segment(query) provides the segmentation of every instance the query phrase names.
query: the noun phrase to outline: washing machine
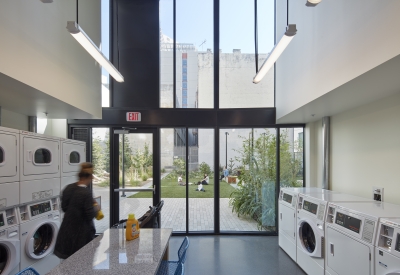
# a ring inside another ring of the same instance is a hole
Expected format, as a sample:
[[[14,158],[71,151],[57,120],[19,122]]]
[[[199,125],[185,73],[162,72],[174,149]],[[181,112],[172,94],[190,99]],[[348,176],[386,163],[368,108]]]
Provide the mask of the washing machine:
[[[26,181],[53,178],[60,178],[60,139],[30,132],[21,131],[20,136],[20,182]]]
[[[330,202],[327,211],[325,227],[325,241],[326,245],[325,252],[326,256],[325,267],[326,274],[331,275],[339,275],[362,274],[364,275],[375,274],[375,243],[378,233],[378,226],[380,218],[398,218],[400,215],[400,206],[392,204],[379,202],[360,202],[356,203],[344,202]],[[383,273],[387,275],[392,273]]]
[[[60,225],[59,201],[57,197],[45,200],[21,205],[17,208],[20,219],[20,247],[21,253],[20,270],[30,267],[33,267],[40,274],[46,274],[60,263],[60,259],[53,254],[55,244]]]
[[[381,218],[378,227],[378,233],[376,241],[375,256],[375,275],[389,275],[400,274],[400,218]]]
[[[325,234],[325,215],[327,208],[328,202],[332,201],[357,202],[372,202],[372,199],[364,198],[342,193],[320,193],[301,194],[301,192],[298,197],[297,222],[297,264],[309,275],[325,275],[325,259],[324,255],[325,249],[324,242]]]
[[[11,128],[0,127],[0,184],[2,183],[19,182],[19,169],[18,171],[19,159],[19,130],[9,129]]]
[[[296,220],[297,208],[297,199],[300,192],[305,194],[310,193],[325,193],[334,192],[325,189],[317,188],[281,188],[279,195],[279,202],[278,206],[279,218],[279,245],[295,262],[297,258],[296,245],[296,231],[297,224]]]
[[[20,241],[18,216],[16,207],[0,210],[0,275],[12,275],[16,274],[20,271],[19,267],[20,263]]]

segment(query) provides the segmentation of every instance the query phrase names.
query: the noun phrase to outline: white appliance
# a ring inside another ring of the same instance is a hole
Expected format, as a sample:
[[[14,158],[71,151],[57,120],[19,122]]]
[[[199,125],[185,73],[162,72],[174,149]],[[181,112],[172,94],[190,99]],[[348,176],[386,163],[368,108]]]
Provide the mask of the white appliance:
[[[9,129],[11,128],[0,127],[0,209],[17,205],[19,204],[19,190],[20,186],[19,181],[19,130]]]
[[[20,271],[19,267],[20,263],[20,249],[19,230],[17,210],[15,207],[11,208],[0,210],[0,274],[5,275],[14,275]]]
[[[20,136],[20,182],[24,181],[53,178],[60,178],[60,139],[55,137],[50,137],[43,135],[25,131],[21,131]]]
[[[19,196],[20,204],[23,204],[35,201],[38,201],[51,198],[60,195],[60,178],[54,178],[52,179],[45,179],[26,181],[20,183],[20,189]]]
[[[400,217],[400,206],[388,203],[374,202],[360,202],[356,203],[342,202],[331,202],[328,207],[328,211],[326,216],[325,233],[325,240],[326,246],[325,251],[326,255],[325,270],[326,274],[333,275],[364,274],[362,275],[375,274],[375,241],[378,234],[378,227],[379,219],[384,217],[389,218]]]
[[[20,229],[21,255],[20,270],[30,267],[33,267],[40,274],[46,274],[60,263],[60,259],[53,254],[55,244],[60,225],[59,201],[57,196],[50,199],[18,206],[18,210],[20,217]]]
[[[13,182],[11,183],[1,183],[0,186],[0,209],[7,208],[13,206],[15,206],[19,204],[19,192],[20,186],[19,182]]]
[[[0,183],[4,183],[17,182],[19,181],[19,173],[18,169],[19,161],[18,163],[19,157],[19,130],[9,129],[11,128],[0,127]]]
[[[281,188],[279,195],[279,202],[278,206],[279,218],[279,245],[295,262],[297,258],[296,246],[297,218],[296,220],[297,212],[297,199],[300,192],[307,194],[308,193],[328,193],[333,191],[331,191],[319,188]]]
[[[324,194],[313,193],[309,194],[299,194],[298,198],[297,223],[297,264],[309,275],[325,275],[325,259],[324,255],[325,249],[324,245],[325,231],[324,229],[325,215],[327,208],[328,202],[332,201],[357,202],[372,202],[372,200],[347,194],[339,193],[326,193]]]
[[[78,174],[80,170],[80,164],[86,161],[86,144],[85,142],[67,139],[61,139],[61,146],[62,150],[61,155],[61,165],[62,169],[61,174],[61,191],[69,184],[74,183],[78,181]]]
[[[389,275],[400,274],[400,218],[391,218],[393,219],[385,218],[381,218],[378,227],[378,236],[376,240],[375,257],[375,275]]]

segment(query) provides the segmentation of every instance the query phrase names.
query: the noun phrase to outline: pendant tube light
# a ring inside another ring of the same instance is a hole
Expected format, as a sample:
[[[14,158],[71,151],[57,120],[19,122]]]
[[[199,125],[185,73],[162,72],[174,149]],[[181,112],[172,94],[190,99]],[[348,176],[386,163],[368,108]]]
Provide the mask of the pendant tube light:
[[[89,37],[75,21],[67,21],[67,29],[69,32],[81,45],[104,69],[108,71],[111,76],[118,82],[124,82],[124,78],[121,74],[113,65],[103,54],[99,49]]]
[[[277,44],[276,44],[256,75],[253,79],[253,83],[258,84],[275,63],[280,56],[289,44],[293,38],[297,31],[296,26],[295,24],[289,24],[287,27],[286,31],[283,36]]]

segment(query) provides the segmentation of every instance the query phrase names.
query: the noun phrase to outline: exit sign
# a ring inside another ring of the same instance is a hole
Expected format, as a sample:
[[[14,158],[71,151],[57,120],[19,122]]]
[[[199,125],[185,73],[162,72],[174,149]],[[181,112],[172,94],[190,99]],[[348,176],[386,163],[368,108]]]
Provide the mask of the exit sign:
[[[127,121],[134,122],[140,122],[141,120],[141,113],[139,112],[128,112],[127,111],[126,116]]]

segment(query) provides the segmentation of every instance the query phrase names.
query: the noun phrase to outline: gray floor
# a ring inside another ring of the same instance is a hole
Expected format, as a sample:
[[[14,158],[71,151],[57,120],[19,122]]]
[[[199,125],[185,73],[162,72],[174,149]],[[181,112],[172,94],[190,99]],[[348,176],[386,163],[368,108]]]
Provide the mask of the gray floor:
[[[185,275],[191,275],[202,274],[211,275],[238,274],[242,275],[253,274],[272,274],[270,275],[281,274],[295,275],[306,274],[297,265],[278,245],[278,237],[240,236],[189,236],[190,243],[187,254],[187,259],[185,263]],[[178,260],[177,252],[184,237],[171,237],[169,251],[169,260]]]

